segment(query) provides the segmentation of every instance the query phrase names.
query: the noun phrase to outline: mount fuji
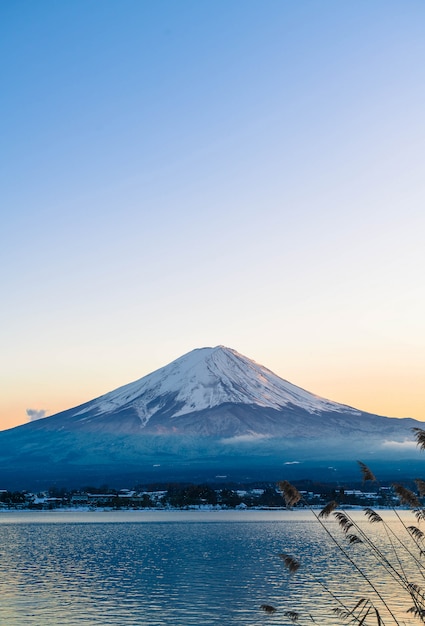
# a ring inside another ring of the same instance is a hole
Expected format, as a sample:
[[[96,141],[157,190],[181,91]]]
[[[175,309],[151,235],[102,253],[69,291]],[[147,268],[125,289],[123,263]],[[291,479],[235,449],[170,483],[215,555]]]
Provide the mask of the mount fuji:
[[[408,418],[391,418],[374,415],[314,395],[281,378],[266,368],[228,348],[220,346],[193,350],[164,367],[140,379],[74,408],[0,433],[0,475],[8,488],[56,483],[74,486],[96,482],[119,484],[126,482],[229,480],[262,480],[313,474],[335,480],[335,472],[342,476],[349,462],[354,466],[355,458],[372,459],[390,472],[412,471],[419,461],[413,442],[412,427],[421,427],[424,423]]]

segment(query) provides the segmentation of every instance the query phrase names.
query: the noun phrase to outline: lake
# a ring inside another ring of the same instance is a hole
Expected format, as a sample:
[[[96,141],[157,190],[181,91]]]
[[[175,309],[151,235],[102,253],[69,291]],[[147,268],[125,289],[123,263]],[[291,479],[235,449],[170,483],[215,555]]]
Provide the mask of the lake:
[[[338,549],[310,512],[297,511],[187,511],[53,512],[0,511],[0,624],[21,626],[120,625],[182,626],[199,625],[241,626],[289,624],[284,612],[293,610],[312,617],[322,625],[342,624],[342,620],[331,613],[337,602],[324,592],[318,580],[325,582],[334,593],[352,606],[362,595],[369,594],[368,587],[341,557]],[[371,575],[374,582],[385,597],[390,598],[400,624],[408,626],[418,623],[405,611],[412,603],[402,599],[398,586],[380,566],[376,566],[365,545],[347,545],[349,551]],[[290,575],[278,555],[288,552],[303,564],[295,575]],[[364,525],[383,550],[389,547],[381,524]],[[379,513],[389,518],[390,528],[400,535],[401,525],[390,512]],[[269,615],[259,608],[263,603],[279,609]],[[410,513],[403,512],[410,525],[416,521]],[[341,538],[336,522],[327,524]],[[354,511],[353,518],[365,520],[361,511]],[[313,623],[306,616],[299,624]]]

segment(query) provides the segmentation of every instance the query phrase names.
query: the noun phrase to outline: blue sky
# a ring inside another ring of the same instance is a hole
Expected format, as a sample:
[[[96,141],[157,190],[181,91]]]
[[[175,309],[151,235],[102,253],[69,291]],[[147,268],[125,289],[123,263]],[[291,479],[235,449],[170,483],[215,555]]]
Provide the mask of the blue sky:
[[[54,414],[145,375],[195,347],[223,344],[236,349],[294,383],[325,397],[380,414],[425,418],[424,253],[425,148],[425,6],[423,2],[359,1],[113,1],[31,2],[3,2],[0,7],[1,97],[0,101],[2,220],[0,235],[1,281],[1,429],[27,421],[27,408]]]

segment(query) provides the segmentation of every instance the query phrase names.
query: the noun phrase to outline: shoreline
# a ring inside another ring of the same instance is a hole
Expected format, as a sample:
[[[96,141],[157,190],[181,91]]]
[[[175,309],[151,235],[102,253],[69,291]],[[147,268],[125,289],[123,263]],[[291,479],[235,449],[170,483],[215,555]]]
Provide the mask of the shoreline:
[[[257,522],[261,521],[280,522],[317,522],[314,512],[308,509],[225,509],[157,509],[115,510],[104,508],[93,510],[78,508],[70,508],[68,509],[41,510],[0,510],[0,524],[21,523],[139,523],[218,522]],[[397,516],[401,514],[405,517],[414,516],[413,512],[409,509],[397,509],[397,515],[394,510],[386,508],[378,510],[386,521],[397,520]],[[357,521],[366,521],[363,508],[349,509],[350,516],[355,517]],[[328,522],[337,523],[332,517]],[[348,510],[342,508],[338,510]]]

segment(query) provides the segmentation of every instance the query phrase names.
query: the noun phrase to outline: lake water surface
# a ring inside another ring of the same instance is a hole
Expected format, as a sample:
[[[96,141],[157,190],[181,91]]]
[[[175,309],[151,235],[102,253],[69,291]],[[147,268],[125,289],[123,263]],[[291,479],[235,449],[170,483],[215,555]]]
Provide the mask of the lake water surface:
[[[80,624],[106,626],[148,625],[157,626],[241,625],[289,624],[284,611],[294,610],[303,615],[311,614],[318,623],[326,626],[343,623],[331,612],[338,602],[326,594],[317,581],[322,580],[340,597],[351,606],[363,595],[370,594],[367,586],[343,559],[334,544],[308,511],[223,511],[35,512],[7,512],[0,512],[0,625],[68,626]],[[408,626],[418,623],[405,611],[412,602],[402,600],[399,588],[375,562],[364,545],[351,545],[349,550],[369,572],[382,593],[391,600],[401,624]],[[301,561],[302,566],[295,575],[289,575],[280,557],[279,553],[289,553]],[[367,524],[368,532],[376,533],[376,539],[386,550],[388,545],[381,526]],[[276,607],[276,613],[267,614],[259,608],[263,603]],[[395,520],[390,525],[400,534],[401,525]],[[312,624],[311,618],[300,619],[299,624]],[[329,527],[342,537],[334,521]],[[415,523],[415,518],[406,512],[408,523]],[[361,512],[353,512],[357,519],[365,519]]]

